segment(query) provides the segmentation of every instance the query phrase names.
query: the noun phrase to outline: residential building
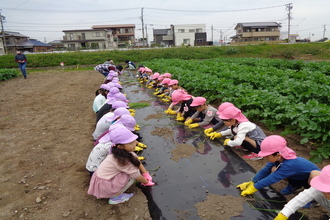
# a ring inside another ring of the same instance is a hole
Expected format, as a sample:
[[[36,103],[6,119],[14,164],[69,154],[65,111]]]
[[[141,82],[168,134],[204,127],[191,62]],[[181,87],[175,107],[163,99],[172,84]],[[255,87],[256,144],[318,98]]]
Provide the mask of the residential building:
[[[233,42],[240,42],[261,41],[276,41],[280,40],[280,31],[281,25],[276,22],[248,22],[244,23],[238,23],[235,28],[236,32],[235,36],[231,37]]]
[[[114,49],[119,47],[130,46],[134,45],[135,39],[135,25],[131,24],[125,25],[96,25],[92,26],[92,29],[70,30],[63,30],[65,35],[62,41],[64,43],[64,47],[68,48],[69,50],[92,49]]]
[[[186,45],[195,46],[196,42],[196,40],[201,41],[206,41],[206,39],[202,38],[196,39],[196,33],[205,33],[206,31],[206,25],[204,24],[187,24],[183,25],[174,25],[174,35],[175,41],[174,39],[175,45],[175,46],[179,46]]]
[[[1,36],[0,34],[0,55],[4,55],[6,51],[5,51],[3,39],[4,39],[2,34]]]
[[[153,30],[154,40],[157,45],[168,46],[179,46],[188,45],[192,46],[199,45],[208,45],[207,41],[206,26],[205,24],[187,24],[185,25],[171,25],[171,27],[166,29],[155,29]]]
[[[63,50],[65,49],[64,44],[61,40],[55,40],[48,43],[48,44],[53,46],[53,50]]]
[[[163,29],[154,29],[153,32],[154,40],[154,44],[161,46],[166,46],[166,47],[170,46],[174,46],[174,31],[173,27],[174,27],[172,24],[171,28]]]
[[[20,32],[11,32],[5,31],[6,47],[7,53],[16,53],[17,50],[32,52],[48,52],[52,51],[52,45],[47,44],[39,41],[35,39],[31,39],[27,36],[19,33]],[[1,42],[0,47],[1,48]],[[1,49],[0,52],[1,54]]]
[[[122,24],[120,25],[95,25],[91,27],[94,29],[105,29],[112,32],[114,44],[113,46],[115,47],[119,47],[134,46],[135,44],[135,25],[133,24]]]
[[[70,50],[94,49],[108,49],[110,44],[112,48],[112,45],[109,43],[113,42],[112,35],[111,31],[109,31],[105,29],[82,29],[78,30],[63,30],[64,34],[62,42],[64,43],[64,47]]]

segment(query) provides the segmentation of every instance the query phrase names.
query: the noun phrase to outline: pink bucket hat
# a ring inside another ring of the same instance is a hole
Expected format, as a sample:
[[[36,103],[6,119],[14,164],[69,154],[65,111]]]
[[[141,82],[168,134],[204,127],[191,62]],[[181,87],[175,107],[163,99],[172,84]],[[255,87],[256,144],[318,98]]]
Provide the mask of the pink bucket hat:
[[[197,97],[195,98],[194,98],[190,106],[194,107],[206,104],[206,99],[203,97]]]
[[[165,80],[164,78],[160,84],[164,84],[162,85],[166,84],[168,85],[168,83],[172,80],[168,78],[165,78]]]
[[[110,70],[108,76],[118,77],[118,73],[112,70]]]
[[[114,83],[119,83],[119,82],[118,78],[113,78],[111,82]]]
[[[129,108],[129,107],[126,102],[120,101],[114,101],[112,104],[112,109],[116,109],[120,107]]]
[[[110,131],[110,139],[113,145],[120,144],[125,144],[130,143],[138,138],[138,136],[134,134],[124,126],[119,124],[117,125],[111,126]]]
[[[157,79],[160,75],[161,74],[157,72],[153,74],[152,78],[153,80]]]
[[[173,76],[169,73],[164,73],[163,76],[167,78],[171,78]]]
[[[148,68],[145,68],[145,72],[152,72],[152,70]]]
[[[179,89],[181,90],[177,90],[173,91],[172,96],[171,94],[171,98],[174,105],[175,103],[175,105],[181,101],[185,100],[185,101],[190,99],[193,97],[187,93],[183,90]]]
[[[145,69],[146,68],[142,67],[138,69],[138,71],[143,73],[145,70]]]
[[[221,120],[222,119],[226,120],[229,119],[236,119],[239,123],[243,122],[247,122],[249,121],[244,115],[241,111],[241,110],[235,107],[227,107],[221,112],[219,116]]]
[[[261,149],[259,153],[258,152],[258,156],[263,157],[268,156],[274,153],[279,152],[283,158],[288,159],[293,159],[297,158],[296,153],[291,149],[286,146],[287,143],[285,139],[282,137],[278,135],[272,135],[267,137],[261,142],[260,149]]]
[[[122,89],[122,87],[120,83],[114,82],[114,86],[120,89]]]
[[[164,78],[163,74],[162,76],[161,74],[158,78],[158,80],[163,80]]]
[[[117,87],[113,87],[109,90],[109,94],[112,96],[116,95],[115,94],[119,93],[119,89]]]
[[[121,116],[120,119],[113,124],[114,125],[118,123],[118,124],[122,124],[123,125],[131,131],[134,131],[135,129],[136,121],[134,117],[129,114],[125,114]]]
[[[111,87],[108,86],[108,84],[101,84],[100,87],[102,89],[109,91]]]
[[[234,104],[233,104],[229,102],[225,102],[221,104],[220,104],[218,108],[218,111],[216,112],[219,116],[223,110],[229,107],[235,107]]]
[[[127,109],[123,107],[121,107],[117,108],[114,112],[114,114],[106,118],[106,121],[111,122],[115,121],[118,117],[120,117],[125,114],[130,114],[130,113]]]
[[[130,102],[129,101],[124,94],[119,92],[120,93],[115,94],[115,96],[114,96],[117,102],[118,101],[122,101],[128,103],[126,102]]]
[[[311,186],[316,189],[322,192],[329,193],[330,193],[330,165],[326,165],[321,171],[320,175],[313,178],[312,179],[310,183]]]
[[[172,80],[169,80],[171,81],[167,84],[170,86],[174,85],[179,83],[178,80],[174,80],[176,79]]]

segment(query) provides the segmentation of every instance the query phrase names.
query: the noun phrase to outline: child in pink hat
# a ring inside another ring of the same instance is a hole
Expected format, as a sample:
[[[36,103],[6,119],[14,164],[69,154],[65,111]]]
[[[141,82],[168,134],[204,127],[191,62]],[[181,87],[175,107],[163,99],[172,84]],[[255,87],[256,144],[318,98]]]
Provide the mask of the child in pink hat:
[[[309,182],[310,175],[313,170],[320,170],[315,164],[306,159],[301,157],[297,157],[295,153],[292,149],[288,148],[286,140],[282,137],[277,135],[271,135],[264,139],[261,144],[261,149],[258,155],[266,158],[268,162],[265,167],[258,172],[255,176],[252,181],[243,183],[237,186],[237,187],[241,189],[242,191],[241,195],[244,196],[252,194],[257,191],[263,188],[280,181],[281,180],[287,179],[289,185],[281,191],[281,194],[286,195],[292,194],[296,190],[302,187],[309,188]]]
[[[229,127],[228,129],[220,132],[215,132],[209,137],[213,140],[216,138],[228,136],[233,136],[233,139],[226,138],[223,144],[232,147],[241,146],[245,149],[251,152],[249,155],[242,156],[247,159],[255,160],[262,159],[258,154],[260,150],[260,145],[262,141],[267,137],[260,127],[253,123],[248,120],[241,111],[241,110],[235,107],[228,107],[223,110],[219,115],[220,119],[224,122],[225,125]]]
[[[88,193],[89,195],[93,195],[98,198],[109,198],[109,204],[118,204],[129,200],[134,194],[123,193],[136,181],[140,182],[146,186],[153,186],[152,178],[145,168],[139,160],[134,152],[137,136],[135,135],[125,127],[121,125],[118,125],[113,128],[110,133],[110,138],[112,142],[111,154],[109,154],[102,162],[91,178]]]
[[[178,80],[172,79],[174,80],[170,80],[168,84],[169,88],[169,96],[172,101],[170,105],[167,110],[163,111],[167,114],[177,114],[177,111],[173,111],[172,109],[177,103],[175,104],[172,99],[172,95],[174,91],[179,90],[184,90],[182,91],[186,92],[183,88],[179,86],[179,84]]]
[[[217,124],[220,120],[219,116],[216,114],[217,110],[217,109],[212,106],[207,104],[205,98],[203,97],[197,97],[193,99],[193,101],[190,106],[195,107],[196,111],[192,116],[187,118],[184,124],[190,128],[203,127],[204,127]]]
[[[305,206],[314,200],[319,204],[323,206],[330,213],[330,165],[326,165],[320,172],[316,170],[311,172],[311,179],[310,183],[311,187],[298,194],[298,195],[288,202],[274,220],[287,220],[294,212],[300,208]],[[321,219],[329,219],[330,217],[329,215],[323,215]]]
[[[183,90],[177,90],[172,93],[172,102],[175,106],[177,104],[181,104],[181,105],[177,112],[177,116],[176,120],[179,121],[185,121],[187,118],[192,116],[196,111],[196,109],[195,108],[191,106],[191,104],[193,101],[193,97],[194,96],[190,95]]]
[[[209,137],[210,137],[214,134],[211,132],[213,132],[219,129],[225,125],[223,121],[221,120],[216,124],[214,125],[210,128],[204,130],[204,133]],[[217,114],[220,115],[224,109],[228,108],[229,107],[235,107],[234,104],[233,104],[229,102],[225,102],[221,104],[220,104],[218,108]]]

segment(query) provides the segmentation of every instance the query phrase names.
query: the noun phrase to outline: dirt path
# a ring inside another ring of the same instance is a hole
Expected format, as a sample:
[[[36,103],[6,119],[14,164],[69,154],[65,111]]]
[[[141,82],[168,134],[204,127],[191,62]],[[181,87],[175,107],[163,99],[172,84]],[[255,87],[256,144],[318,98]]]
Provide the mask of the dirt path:
[[[0,197],[0,219],[63,219],[150,219],[148,214],[146,200],[141,191],[134,188],[136,195],[128,202],[122,205],[113,206],[107,205],[107,200],[97,200],[86,193],[90,177],[85,169],[86,160],[93,145],[91,135],[94,129],[94,116],[91,106],[95,91],[103,80],[102,75],[92,71],[71,72],[57,71],[50,71],[37,75],[30,75],[27,80],[19,78],[0,83],[1,111],[0,127],[1,133],[0,138],[1,182]]]
[[[94,71],[74,71],[52,70],[45,72],[31,74],[27,80],[19,78],[0,83],[1,116],[0,121],[0,158],[1,162],[0,169],[1,174],[0,181],[1,185],[0,192],[0,219],[125,219],[151,219],[148,211],[147,200],[141,191],[135,187],[130,188],[136,195],[126,203],[114,206],[107,205],[107,200],[98,200],[86,193],[89,181],[89,176],[85,168],[87,158],[93,146],[91,135],[95,127],[94,114],[91,107],[95,91],[102,81],[103,77]],[[290,146],[294,148],[300,156],[308,156],[308,151],[290,140]],[[264,162],[258,161],[248,161],[257,171],[263,166]],[[323,211],[320,209],[309,212],[317,216]],[[327,165],[330,161],[325,161],[320,166]]]

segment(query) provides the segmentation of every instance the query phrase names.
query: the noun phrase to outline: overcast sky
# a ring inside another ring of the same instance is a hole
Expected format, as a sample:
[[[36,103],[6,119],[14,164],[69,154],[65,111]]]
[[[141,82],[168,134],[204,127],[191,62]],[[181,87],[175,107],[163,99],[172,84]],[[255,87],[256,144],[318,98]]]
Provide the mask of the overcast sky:
[[[148,36],[151,41],[153,28],[168,28],[172,24],[205,24],[207,32],[208,40],[212,40],[212,25],[213,27],[213,41],[219,41],[221,32],[225,40],[236,34],[234,28],[237,23],[246,22],[276,22],[281,23],[282,27],[281,32],[287,33],[288,29],[288,12],[286,5],[292,2],[291,18],[291,34],[299,34],[300,38],[309,38],[313,41],[323,38],[324,30],[328,28],[329,32],[325,32],[325,37],[330,37],[330,15],[329,11],[330,5],[330,0],[317,0],[311,1],[293,0],[289,1],[279,0],[206,0],[202,1],[192,0],[126,0],[122,1],[106,0],[56,0],[52,1],[46,0],[0,0],[0,4],[1,14],[6,17],[4,24],[4,31],[16,31],[28,36],[44,42],[49,42],[55,40],[62,40],[64,35],[62,30],[83,29],[90,29],[92,25],[136,24],[136,38],[142,37],[141,26],[141,8],[144,8],[143,13],[144,22],[147,26]]]

